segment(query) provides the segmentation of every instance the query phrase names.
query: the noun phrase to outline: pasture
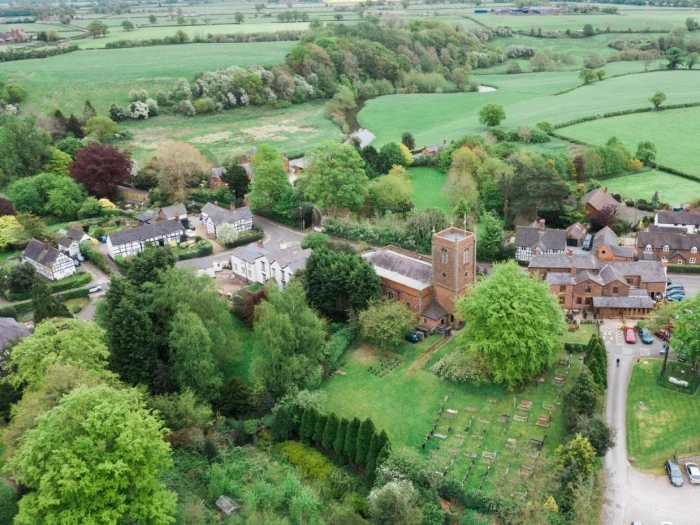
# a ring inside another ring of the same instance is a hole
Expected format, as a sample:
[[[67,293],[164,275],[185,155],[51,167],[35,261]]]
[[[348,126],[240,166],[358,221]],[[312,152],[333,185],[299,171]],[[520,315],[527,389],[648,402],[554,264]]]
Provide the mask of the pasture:
[[[132,156],[142,164],[149,159],[158,145],[168,141],[183,141],[192,143],[212,162],[222,162],[231,156],[247,152],[251,147],[264,143],[269,144],[291,156],[295,156],[324,141],[343,139],[343,134],[324,114],[323,105],[318,103],[306,103],[282,109],[263,107],[249,107],[212,114],[187,117],[176,115],[162,115],[152,119],[124,123],[134,137],[129,144],[132,150]]]
[[[656,380],[663,362],[659,359],[649,359],[634,365],[628,392],[626,412],[627,440],[628,455],[635,458],[634,464],[635,468],[662,474],[664,460],[671,458],[676,453],[684,455],[690,452],[697,455],[700,450],[700,424],[697,417],[699,400],[694,396],[679,393],[656,386]]]
[[[450,200],[443,187],[448,175],[438,169],[427,167],[415,167],[408,170],[412,177],[411,182],[414,192],[411,198],[416,209],[435,208],[442,209],[446,214],[451,214]]]
[[[700,197],[700,183],[668,173],[657,170],[653,170],[645,172],[607,179],[600,182],[608,188],[611,193],[618,193],[625,199],[645,199],[650,202],[654,194],[658,190],[661,201],[674,205],[687,202]]]
[[[171,89],[178,78],[185,78],[191,81],[195,72],[213,70],[230,66],[271,65],[281,62],[296,42],[263,42],[257,43],[223,44],[194,44],[107,50],[81,51],[44,59],[0,63],[0,80],[19,83],[27,92],[27,98],[23,105],[24,110],[44,114],[58,106],[64,113],[77,112],[81,114],[85,100],[89,99],[99,113],[105,114],[112,103],[127,104],[130,89],[143,88],[154,94],[160,90]]]

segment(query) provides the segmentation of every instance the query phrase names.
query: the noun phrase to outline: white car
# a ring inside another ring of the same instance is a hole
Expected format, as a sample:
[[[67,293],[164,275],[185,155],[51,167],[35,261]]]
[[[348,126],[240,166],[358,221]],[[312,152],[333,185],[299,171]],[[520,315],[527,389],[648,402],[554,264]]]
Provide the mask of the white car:
[[[189,229],[184,231],[186,232],[185,233],[188,238],[192,238],[196,237],[196,233],[195,230]]]
[[[686,471],[690,484],[700,484],[700,467],[696,464],[692,462],[687,462],[689,463],[685,463],[685,467]]]
[[[96,293],[102,291],[102,286],[100,285],[96,285],[89,288],[88,287],[88,292],[92,294],[92,293]]]

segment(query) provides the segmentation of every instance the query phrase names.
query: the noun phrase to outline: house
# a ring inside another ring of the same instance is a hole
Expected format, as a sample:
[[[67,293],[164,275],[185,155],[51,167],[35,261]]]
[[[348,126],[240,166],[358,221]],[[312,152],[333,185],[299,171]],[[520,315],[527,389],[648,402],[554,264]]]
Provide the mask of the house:
[[[574,247],[581,247],[585,238],[588,233],[586,226],[578,222],[576,222],[568,227],[566,231],[567,233],[567,246]]]
[[[607,189],[598,188],[586,194],[581,198],[589,217],[594,218],[604,210],[610,207],[613,207],[616,213],[619,207],[619,202],[613,198],[610,194],[607,193]]]
[[[550,293],[556,296],[559,304],[564,310],[591,310],[604,317],[640,318],[648,314],[654,306],[654,299],[662,297],[666,286],[666,269],[663,263],[656,261],[615,261],[601,260],[592,254],[579,255],[559,254],[540,254],[533,257],[528,268],[531,273],[539,274],[549,286]]]
[[[139,224],[149,224],[159,215],[155,211],[151,210],[147,210],[142,213],[135,215],[134,218],[138,220]]]
[[[90,236],[83,231],[75,228],[67,228],[65,231],[65,235],[58,240],[58,246],[59,250],[67,254],[70,258],[75,258],[80,251],[79,244],[84,241],[88,241],[92,239]]]
[[[635,257],[635,249],[631,246],[621,246],[617,235],[608,227],[604,227],[594,235],[591,245],[591,251],[600,261],[632,261]]]
[[[237,231],[240,232],[251,230],[253,226],[252,217],[252,213],[248,207],[234,208],[235,204],[231,202],[231,209],[226,209],[211,203],[205,204],[201,211],[201,218],[202,222],[206,227],[208,235],[212,238],[217,238],[217,228],[223,224],[230,224],[236,227]]]
[[[159,221],[169,220],[173,220],[182,221],[187,219],[187,209],[183,203],[178,203],[173,205],[164,207],[160,209],[157,216]]]
[[[533,254],[544,253],[561,253],[567,248],[567,231],[563,230],[545,228],[545,220],[541,219],[533,225],[529,227],[523,226],[517,226],[515,238],[516,252],[515,258],[520,261],[529,261]]]
[[[23,43],[29,41],[30,39],[29,35],[25,31],[24,29],[13,29],[6,33],[0,33],[0,44]]]
[[[655,215],[654,222],[654,226],[684,229],[690,234],[696,233],[700,233],[700,212],[688,211],[680,211],[676,212],[672,211],[660,211]]]
[[[176,262],[176,267],[192,269],[196,271],[197,276],[207,275],[211,277],[215,277],[215,273],[219,272],[230,266],[230,257],[227,255],[213,255],[204,257],[180,261]]]
[[[390,299],[404,303],[416,316],[423,327],[430,329],[448,325],[455,322],[455,301],[471,287],[475,285],[475,256],[476,238],[474,234],[465,230],[452,227],[433,234],[432,243],[432,256],[427,256],[390,246],[362,254],[373,266],[380,279],[380,283],[383,293]]]
[[[443,139],[442,143],[426,146],[421,149],[421,154],[425,156],[437,156],[442,148],[444,148],[448,141],[444,140]]]
[[[125,257],[135,255],[144,250],[146,246],[150,245],[155,246],[164,246],[171,242],[179,242],[185,234],[185,230],[179,221],[163,221],[150,224],[146,224],[113,233],[108,236],[107,241],[108,254],[114,259],[118,256]]]
[[[149,201],[149,195],[148,191],[143,190],[122,185],[117,185],[117,196],[127,203],[141,206],[143,205],[147,205]]]
[[[296,271],[305,267],[306,261],[311,254],[311,249],[303,249],[299,246],[294,246],[274,251],[269,250],[264,247],[261,240],[257,245],[244,246],[234,249],[231,254],[231,268],[235,274],[249,282],[256,283],[264,283],[271,279],[277,282],[280,289],[284,289],[291,279]]]
[[[31,264],[36,270],[41,275],[52,281],[57,281],[75,274],[76,270],[74,261],[66,254],[50,245],[49,241],[46,239],[42,242],[32,238],[22,255],[22,261]]]
[[[698,264],[698,250],[700,246],[700,233],[689,234],[683,229],[651,226],[648,231],[638,233],[636,240],[636,255],[639,260],[655,260],[675,264],[687,264],[694,265]]]
[[[6,318],[0,318],[0,376],[1,378],[7,362],[8,366],[9,351],[13,343],[31,334],[30,330],[23,324],[18,322],[13,318],[8,317]]]
[[[221,187],[228,188],[228,184],[224,181],[222,177],[227,173],[227,169],[224,167],[216,167],[210,169],[209,176],[209,190],[214,191]]]

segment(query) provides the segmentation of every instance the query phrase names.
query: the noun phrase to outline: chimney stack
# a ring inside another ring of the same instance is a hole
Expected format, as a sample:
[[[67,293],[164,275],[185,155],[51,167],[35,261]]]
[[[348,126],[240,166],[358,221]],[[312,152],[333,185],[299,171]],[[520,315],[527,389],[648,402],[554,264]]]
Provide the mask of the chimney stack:
[[[262,248],[264,247],[264,243],[263,239],[259,239],[257,242],[257,244],[258,248]]]
[[[49,239],[45,238],[43,240],[44,249],[48,251],[50,247]]]
[[[544,231],[545,227],[545,219],[541,218],[538,222],[539,229],[540,231]]]
[[[571,277],[575,278],[576,276],[577,269],[575,264],[572,264],[571,269]]]

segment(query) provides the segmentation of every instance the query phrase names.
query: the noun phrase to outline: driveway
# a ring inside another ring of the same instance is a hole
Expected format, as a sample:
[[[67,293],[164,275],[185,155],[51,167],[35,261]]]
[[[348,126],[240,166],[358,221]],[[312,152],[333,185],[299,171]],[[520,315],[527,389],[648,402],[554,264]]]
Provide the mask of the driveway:
[[[606,454],[604,464],[609,477],[606,498],[601,517],[601,525],[617,525],[628,524],[635,520],[639,520],[646,525],[655,525],[667,520],[676,525],[692,525],[700,523],[700,487],[687,485],[680,488],[672,487],[666,477],[642,473],[633,468],[627,459],[626,438],[626,396],[634,360],[657,357],[662,344],[655,338],[654,345],[644,345],[639,341],[633,345],[624,344],[619,328],[622,322],[614,320],[606,320],[600,331],[608,351],[608,384],[606,410],[606,420],[616,431],[616,445]],[[620,367],[614,362],[620,358]]]
[[[306,233],[300,230],[286,226],[280,224],[265,218],[258,216],[254,216],[253,221],[255,225],[261,227],[265,231],[264,243],[266,248],[273,250],[279,249],[281,243],[301,243]]]

